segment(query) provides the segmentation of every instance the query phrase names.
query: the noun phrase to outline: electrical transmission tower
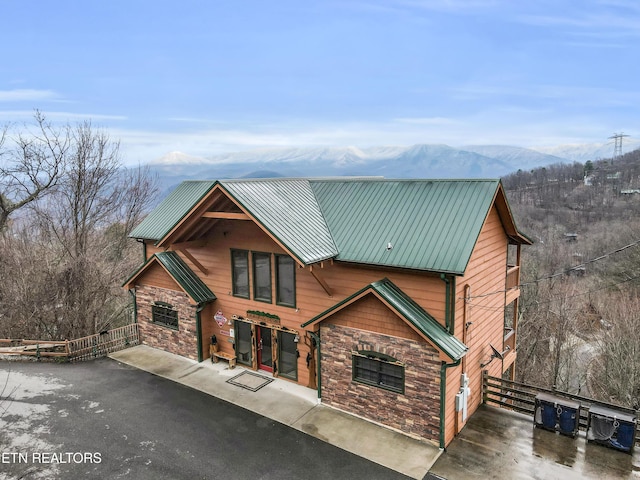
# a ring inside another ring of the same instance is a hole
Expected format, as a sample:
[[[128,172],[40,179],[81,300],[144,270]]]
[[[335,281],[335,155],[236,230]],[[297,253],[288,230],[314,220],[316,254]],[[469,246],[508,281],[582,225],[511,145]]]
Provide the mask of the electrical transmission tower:
[[[629,137],[629,135],[627,135],[621,132],[622,133],[616,133],[615,134],[607,138],[615,140],[614,141],[614,153],[613,160],[615,160],[622,155],[622,146],[623,138],[625,137]]]

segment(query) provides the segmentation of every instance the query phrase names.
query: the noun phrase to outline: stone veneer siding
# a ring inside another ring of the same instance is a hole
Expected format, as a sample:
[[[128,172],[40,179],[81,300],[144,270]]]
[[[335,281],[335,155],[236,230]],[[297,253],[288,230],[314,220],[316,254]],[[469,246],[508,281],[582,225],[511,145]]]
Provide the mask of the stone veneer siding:
[[[197,360],[196,306],[190,303],[189,298],[184,292],[149,286],[136,286],[137,315],[141,342],[152,347],[157,348],[192,359]],[[152,303],[158,301],[169,303],[178,310],[178,330],[152,323]]]
[[[321,371],[322,377],[322,402],[417,437],[432,441],[439,442],[440,386],[440,362],[437,350],[427,343],[365,331],[327,323],[320,328],[322,347]],[[400,394],[377,387],[352,381],[352,362],[351,351],[371,350],[391,356],[405,364],[405,394]]]

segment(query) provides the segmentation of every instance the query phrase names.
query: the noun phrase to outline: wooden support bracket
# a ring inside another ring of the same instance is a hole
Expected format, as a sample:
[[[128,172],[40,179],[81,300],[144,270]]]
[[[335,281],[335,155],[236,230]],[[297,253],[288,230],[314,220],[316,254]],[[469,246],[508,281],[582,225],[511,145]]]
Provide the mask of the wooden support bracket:
[[[333,296],[331,289],[325,280],[320,276],[318,272],[314,270],[313,265],[309,266],[309,270],[311,274],[324,290],[330,298],[331,297]]]
[[[182,248],[178,250],[186,256],[202,273],[208,276],[208,269],[201,264],[189,251],[183,248]]]

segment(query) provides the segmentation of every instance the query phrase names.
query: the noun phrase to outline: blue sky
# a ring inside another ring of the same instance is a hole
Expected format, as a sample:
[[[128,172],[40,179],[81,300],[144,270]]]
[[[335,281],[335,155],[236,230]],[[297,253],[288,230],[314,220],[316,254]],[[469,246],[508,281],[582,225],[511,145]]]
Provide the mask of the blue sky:
[[[2,1],[0,40],[4,46],[0,70],[0,123],[28,121],[36,108],[58,123],[90,119],[121,141],[126,163],[143,163],[175,150],[199,156],[264,147],[412,145],[416,143],[538,145],[607,142],[607,137],[619,131],[639,137],[640,74],[640,3],[636,0],[461,0],[191,1],[57,1]]]

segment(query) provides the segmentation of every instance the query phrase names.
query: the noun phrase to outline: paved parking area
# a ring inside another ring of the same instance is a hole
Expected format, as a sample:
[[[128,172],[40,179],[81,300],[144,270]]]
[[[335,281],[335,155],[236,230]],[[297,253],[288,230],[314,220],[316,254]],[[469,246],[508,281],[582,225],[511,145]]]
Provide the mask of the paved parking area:
[[[460,434],[434,464],[430,471],[448,480],[518,479],[523,480],[581,480],[585,479],[602,480],[640,480],[640,448],[636,448],[632,455],[587,442],[584,433],[580,432],[576,439],[534,427],[533,419],[529,416],[494,407],[483,405],[476,411]]]
[[[0,363],[0,478],[131,479],[294,479],[404,479],[408,477],[275,421],[194,389],[108,359],[78,364],[32,363]]]

